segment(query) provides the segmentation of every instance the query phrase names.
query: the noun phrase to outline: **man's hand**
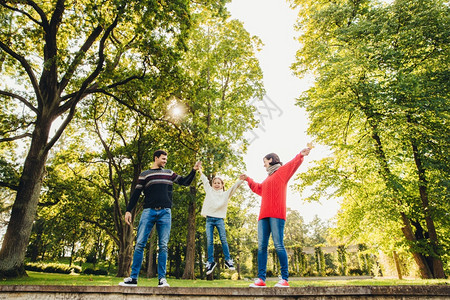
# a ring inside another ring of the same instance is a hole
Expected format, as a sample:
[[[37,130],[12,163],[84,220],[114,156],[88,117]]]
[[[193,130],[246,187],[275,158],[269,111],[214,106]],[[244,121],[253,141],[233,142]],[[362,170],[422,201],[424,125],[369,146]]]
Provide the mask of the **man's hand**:
[[[131,225],[132,217],[131,212],[128,212],[128,210],[125,214],[125,222],[129,225]]]

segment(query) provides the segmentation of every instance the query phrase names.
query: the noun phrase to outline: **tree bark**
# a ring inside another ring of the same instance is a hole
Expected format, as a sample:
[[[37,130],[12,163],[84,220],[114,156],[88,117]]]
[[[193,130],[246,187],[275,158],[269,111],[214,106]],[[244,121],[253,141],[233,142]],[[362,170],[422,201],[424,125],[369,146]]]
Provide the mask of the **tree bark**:
[[[388,164],[388,161],[384,152],[382,145],[381,139],[378,133],[378,129],[377,125],[373,122],[371,123],[372,131],[372,137],[375,142],[375,147],[377,155],[378,160],[380,161],[381,167],[380,173],[384,179],[385,183],[388,188],[392,189],[394,195],[398,195],[402,192],[393,183],[394,179]],[[433,278],[433,275],[430,266],[429,266],[425,256],[418,251],[413,249],[411,244],[410,250],[419,268],[422,278],[428,279]],[[402,229],[403,234],[408,241],[412,243],[417,243],[417,239],[412,229],[410,220],[409,219],[404,212],[400,212],[400,213],[404,226]]]
[[[151,278],[156,276],[155,259],[156,240],[156,227],[155,225],[152,229],[150,236],[149,247],[148,259],[147,270],[147,278]]]
[[[398,276],[398,279],[402,280],[403,276],[402,278],[402,273],[400,265],[398,256],[396,252],[397,251],[393,251],[393,257],[397,272]]]
[[[427,229],[429,236],[430,245],[432,250],[430,254],[431,263],[430,268],[433,274],[433,278],[446,278],[440,254],[439,246],[439,242],[434,222],[431,216],[430,211],[432,209],[429,204],[428,193],[427,189],[428,185],[425,172],[419,152],[416,139],[412,139],[412,145],[415,163],[417,168],[417,172],[419,180],[419,192],[425,218]]]
[[[119,245],[118,264],[117,277],[127,277],[130,275],[130,271],[132,260],[134,247],[133,246],[134,237],[133,232],[133,227],[128,225],[124,225],[123,233],[120,237]]]
[[[196,223],[196,198],[195,200],[196,192],[196,188],[191,185],[190,190],[191,195],[190,199],[188,211],[188,228],[186,246],[185,268],[183,274],[182,279],[195,279],[195,245]]]
[[[27,275],[24,268],[24,259],[38,205],[47,156],[46,146],[51,124],[51,119],[38,118],[33,134],[29,152],[25,160],[23,171],[21,176],[17,193],[12,209],[9,223],[5,234],[0,252],[0,276],[5,277],[15,277]]]
[[[421,274],[421,278],[425,278],[427,279],[432,278],[432,274],[426,260],[424,256],[417,251],[411,250],[410,250],[416,263],[419,268],[420,274]],[[404,226],[402,229],[402,231],[405,237],[408,241],[412,243],[416,243],[418,241],[417,240],[412,229],[411,224],[409,220],[404,213],[401,213],[401,215]]]

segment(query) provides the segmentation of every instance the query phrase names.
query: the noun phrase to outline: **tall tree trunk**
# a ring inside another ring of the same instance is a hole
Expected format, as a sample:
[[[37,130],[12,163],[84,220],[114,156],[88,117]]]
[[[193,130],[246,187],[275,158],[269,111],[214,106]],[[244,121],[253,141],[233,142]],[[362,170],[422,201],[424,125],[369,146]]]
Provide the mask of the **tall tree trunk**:
[[[69,266],[72,266],[74,254],[75,252],[75,241],[72,241],[71,247],[71,251],[69,263]]]
[[[425,220],[429,236],[430,244],[432,250],[430,254],[431,265],[429,266],[432,271],[434,278],[446,278],[440,253],[439,241],[438,238],[434,222],[431,216],[430,211],[432,209],[429,204],[428,193],[427,189],[428,185],[425,172],[421,158],[419,152],[416,139],[412,139],[412,145],[415,163],[416,164],[419,181],[419,192],[425,217]]]
[[[393,257],[396,268],[397,273],[398,275],[398,279],[402,280],[402,278],[403,278],[401,269],[399,259],[397,254],[396,251],[393,251]]]
[[[188,228],[186,246],[185,268],[183,274],[182,279],[195,279],[195,245],[196,223],[196,190],[195,186],[191,186],[190,189],[191,196],[190,199],[188,211]]]
[[[202,252],[203,246],[202,248],[203,243],[203,239],[201,234],[199,233],[197,233],[197,239],[198,257],[200,273],[200,278],[203,278],[203,256]]]
[[[149,243],[148,259],[147,272],[147,278],[151,278],[156,276],[155,252],[157,239],[156,238],[156,227],[155,225],[152,229],[150,236]]]
[[[182,264],[181,258],[182,248],[181,244],[178,243],[176,246],[174,261],[175,265],[175,276],[178,280],[180,278],[181,270],[181,262]]]
[[[394,182],[395,181],[389,167],[386,156],[384,152],[380,136],[379,137],[377,125],[373,122],[371,123],[372,129],[372,137],[375,142],[375,146],[378,160],[380,161],[381,167],[380,173],[384,179],[385,183],[388,188],[392,189],[394,195],[398,195],[401,193],[399,189]],[[415,247],[411,246],[410,250],[419,268],[422,278],[433,278],[432,273],[429,267],[425,256],[414,248]],[[404,226],[402,230],[406,239],[411,242],[416,243],[417,239],[412,229],[410,220],[405,214],[404,212],[400,212],[400,213]]]
[[[47,156],[46,146],[52,119],[38,118],[33,134],[29,152],[25,160],[24,165],[17,192],[16,198],[12,207],[10,219],[0,252],[0,276],[7,277],[14,277],[27,275],[24,268],[24,259],[38,205]]]
[[[133,232],[133,227],[128,225],[124,225],[124,227],[122,236],[119,236],[120,239],[119,246],[118,264],[117,277],[128,277],[130,274],[130,270],[131,266],[134,247],[133,246],[134,237]]]
[[[428,278],[426,279],[432,278],[432,274],[428,264],[425,257],[420,253],[416,250],[413,250],[411,245],[410,248],[410,252],[411,252],[416,263],[419,269],[421,276],[421,278]],[[417,242],[416,236],[415,235],[412,229],[410,221],[403,212],[401,215],[404,226],[402,229],[402,231],[406,239],[413,244]]]

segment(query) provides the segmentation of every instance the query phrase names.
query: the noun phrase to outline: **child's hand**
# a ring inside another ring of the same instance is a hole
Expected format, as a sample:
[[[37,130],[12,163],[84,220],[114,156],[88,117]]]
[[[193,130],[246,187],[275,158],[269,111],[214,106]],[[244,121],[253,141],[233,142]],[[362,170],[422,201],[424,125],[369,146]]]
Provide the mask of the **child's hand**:
[[[246,180],[248,176],[245,174],[241,174],[239,178],[241,180]]]
[[[201,170],[201,161],[197,161],[193,168],[195,170]]]

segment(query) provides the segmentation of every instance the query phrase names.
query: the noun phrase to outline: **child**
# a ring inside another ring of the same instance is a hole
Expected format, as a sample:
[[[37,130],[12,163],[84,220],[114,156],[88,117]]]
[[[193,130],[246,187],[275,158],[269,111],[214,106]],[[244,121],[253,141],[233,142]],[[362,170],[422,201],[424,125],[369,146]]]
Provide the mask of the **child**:
[[[243,182],[243,180],[239,180],[229,189],[225,192],[223,180],[219,177],[214,177],[211,186],[207,178],[203,173],[200,166],[199,171],[206,195],[202,208],[201,213],[202,216],[206,217],[207,252],[208,256],[206,266],[206,274],[208,275],[212,273],[217,264],[214,260],[214,236],[213,238],[214,227],[217,228],[222,245],[225,261],[225,266],[231,270],[235,270],[233,261],[230,256],[226,235],[224,219],[226,216],[228,201],[237,189]]]

